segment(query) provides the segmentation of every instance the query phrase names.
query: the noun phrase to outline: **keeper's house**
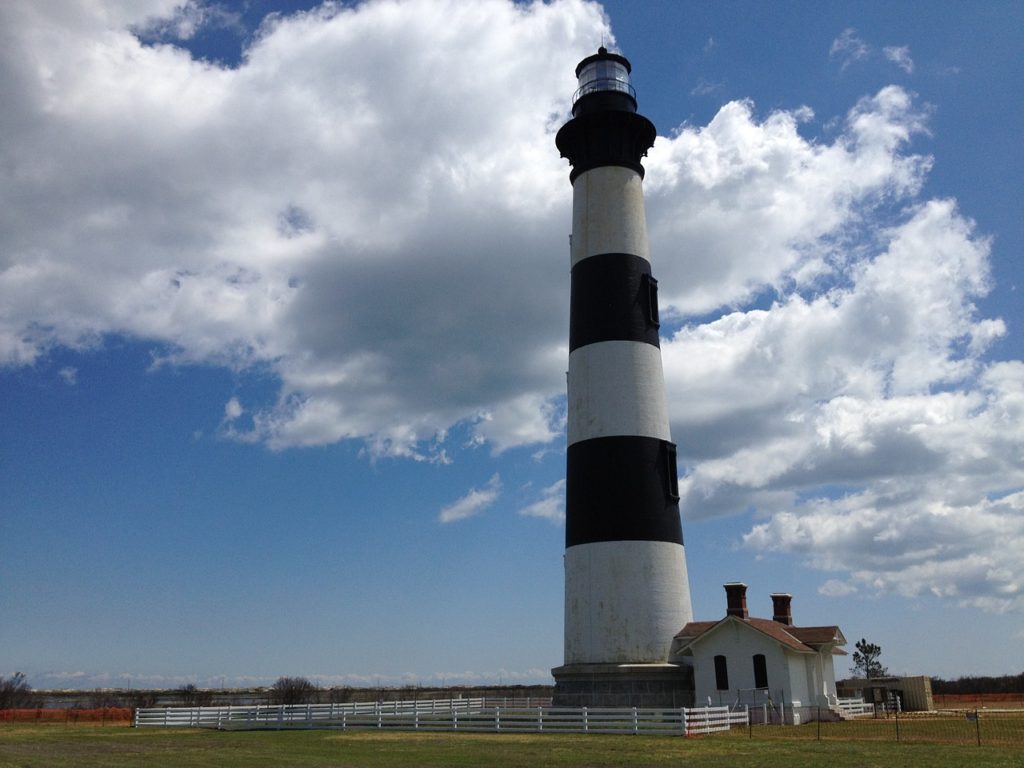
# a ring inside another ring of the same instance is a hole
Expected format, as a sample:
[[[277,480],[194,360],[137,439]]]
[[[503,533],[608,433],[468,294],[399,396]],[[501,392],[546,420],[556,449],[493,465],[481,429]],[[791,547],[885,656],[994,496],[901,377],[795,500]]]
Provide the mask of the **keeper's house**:
[[[793,625],[790,594],[773,594],[773,618],[769,620],[748,616],[745,583],[730,583],[725,585],[727,596],[727,615],[718,621],[691,621],[675,637],[672,650],[672,661],[692,665],[694,670],[695,706],[744,705],[761,707],[767,705],[793,723],[794,707],[833,708],[837,702],[833,656],[847,654],[840,647],[847,643],[838,626],[797,627]],[[803,718],[815,717],[815,713],[805,708]]]

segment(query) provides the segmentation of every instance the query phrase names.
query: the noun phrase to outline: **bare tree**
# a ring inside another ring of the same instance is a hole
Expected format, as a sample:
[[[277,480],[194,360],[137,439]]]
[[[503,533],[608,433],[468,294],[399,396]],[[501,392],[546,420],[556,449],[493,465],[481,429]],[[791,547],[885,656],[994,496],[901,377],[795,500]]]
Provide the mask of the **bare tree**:
[[[190,683],[179,688],[176,692],[181,701],[183,706],[189,707],[202,706],[208,706],[212,705],[213,695],[211,691],[199,689],[194,684]]]
[[[888,676],[888,670],[878,660],[882,650],[879,645],[868,642],[863,638],[855,644],[857,650],[853,653],[852,658],[854,664],[850,671],[855,677],[872,678]]]
[[[305,677],[279,677],[271,689],[271,702],[278,704],[298,704],[311,703],[317,692],[317,687]]]
[[[345,703],[353,700],[354,692],[353,688],[345,686],[346,687],[334,687],[329,689],[328,698],[331,703]]]
[[[31,687],[27,683],[24,673],[16,672],[9,678],[0,677],[0,709],[31,707],[34,700]]]

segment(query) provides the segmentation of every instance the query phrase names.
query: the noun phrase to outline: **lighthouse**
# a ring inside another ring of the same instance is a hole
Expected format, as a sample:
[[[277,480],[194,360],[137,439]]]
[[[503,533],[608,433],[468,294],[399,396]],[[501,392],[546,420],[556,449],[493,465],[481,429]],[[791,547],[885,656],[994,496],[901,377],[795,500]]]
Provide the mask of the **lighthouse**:
[[[651,270],[642,188],[644,170],[641,161],[657,136],[654,124],[638,113],[629,60],[602,47],[577,65],[578,89],[573,97],[572,117],[555,136],[558,150],[570,161],[573,192],[567,436],[564,665],[551,670],[556,680],[555,703],[571,706],[683,706],[692,703],[692,670],[668,660],[673,638],[692,618],[679,505],[675,444],[671,441],[659,340],[658,284]]]

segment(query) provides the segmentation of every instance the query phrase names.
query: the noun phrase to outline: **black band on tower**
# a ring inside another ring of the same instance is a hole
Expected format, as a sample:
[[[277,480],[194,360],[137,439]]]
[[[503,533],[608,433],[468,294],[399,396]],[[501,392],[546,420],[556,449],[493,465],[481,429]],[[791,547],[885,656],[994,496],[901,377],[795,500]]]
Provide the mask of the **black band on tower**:
[[[569,180],[574,181],[581,174],[594,168],[605,166],[623,166],[634,170],[643,178],[644,170],[640,161],[655,141],[656,129],[648,119],[634,112],[613,110],[579,114],[563,126],[556,136],[556,144],[562,156],[568,158],[573,167]]]
[[[676,486],[674,445],[664,440],[635,436],[618,436],[591,439],[570,445],[567,452],[566,523],[566,547],[593,542],[630,540],[655,541],[683,544]]]
[[[570,352],[585,345],[602,341],[621,340],[641,342],[660,347],[659,336],[656,281],[650,276],[650,265],[647,260],[631,254],[612,253],[591,256],[578,262],[571,270],[570,327]]]

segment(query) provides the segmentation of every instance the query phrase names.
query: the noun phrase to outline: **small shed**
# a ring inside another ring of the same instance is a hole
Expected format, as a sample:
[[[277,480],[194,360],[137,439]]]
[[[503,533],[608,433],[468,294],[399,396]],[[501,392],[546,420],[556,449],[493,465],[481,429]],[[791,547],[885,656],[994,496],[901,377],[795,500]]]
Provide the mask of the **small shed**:
[[[890,708],[897,708],[901,711],[934,711],[934,705],[930,676],[890,676],[870,679],[854,678],[838,682],[837,688],[842,696],[861,697],[866,702]]]

